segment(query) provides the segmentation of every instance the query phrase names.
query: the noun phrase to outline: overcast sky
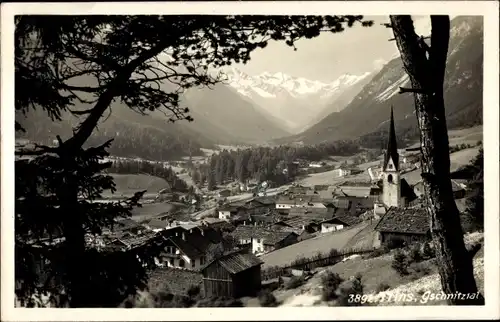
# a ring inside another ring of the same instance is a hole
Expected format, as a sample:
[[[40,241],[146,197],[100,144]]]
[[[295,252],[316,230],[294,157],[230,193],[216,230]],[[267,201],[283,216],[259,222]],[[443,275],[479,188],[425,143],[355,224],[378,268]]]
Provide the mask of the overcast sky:
[[[255,75],[267,71],[272,73],[283,72],[298,77],[303,77],[313,80],[318,80],[326,82],[332,81],[346,73],[357,75],[373,70],[393,58],[398,53],[395,41],[388,42],[388,39],[393,38],[392,30],[379,24],[390,21],[388,16],[368,16],[364,18],[374,20],[374,25],[370,27],[355,26],[337,34],[325,33],[313,39],[305,39],[296,43],[297,51],[282,42],[270,42],[266,48],[255,50],[251,55],[251,59],[246,65],[240,64],[234,66],[251,75]],[[414,16],[414,22],[417,33],[426,35],[430,34],[430,21],[429,16]]]

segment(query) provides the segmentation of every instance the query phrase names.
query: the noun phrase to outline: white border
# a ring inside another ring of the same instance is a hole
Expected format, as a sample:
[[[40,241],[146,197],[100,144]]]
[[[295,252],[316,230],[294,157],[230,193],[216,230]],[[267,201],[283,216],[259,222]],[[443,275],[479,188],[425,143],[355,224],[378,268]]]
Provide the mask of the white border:
[[[489,319],[500,317],[499,298],[499,202],[499,98],[498,94],[499,82],[499,30],[498,3],[494,1],[423,1],[323,2],[309,1],[281,2],[210,2],[130,3],[10,3],[1,5],[1,29],[2,33],[1,62],[2,107],[1,112],[1,175],[2,198],[1,235],[1,275],[2,279],[1,288],[1,320],[10,321],[87,321],[91,320],[112,321],[136,320],[140,321],[167,320],[274,320],[298,320],[369,319],[385,320],[398,319],[446,319],[457,317],[468,319]],[[225,308],[155,309],[25,309],[13,307],[14,299],[13,292],[14,284],[13,267],[5,264],[14,262],[13,242],[14,212],[14,114],[13,17],[17,14],[111,14],[272,14],[276,15],[291,14],[346,14],[383,15],[402,13],[416,15],[441,14],[456,15],[484,15],[484,114],[485,192],[487,213],[485,217],[485,289],[486,305],[482,307],[371,307],[349,308],[308,307],[286,308]]]

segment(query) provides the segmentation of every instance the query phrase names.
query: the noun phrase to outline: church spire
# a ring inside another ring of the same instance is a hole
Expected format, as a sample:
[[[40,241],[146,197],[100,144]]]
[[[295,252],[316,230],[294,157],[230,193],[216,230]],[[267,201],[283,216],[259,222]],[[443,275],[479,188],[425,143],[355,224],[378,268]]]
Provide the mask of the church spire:
[[[395,128],[394,124],[393,107],[391,106],[390,126],[389,131],[389,138],[384,160],[384,166],[383,168],[385,172],[388,162],[392,159],[396,171],[400,170],[399,169],[399,155],[397,151],[397,146]]]

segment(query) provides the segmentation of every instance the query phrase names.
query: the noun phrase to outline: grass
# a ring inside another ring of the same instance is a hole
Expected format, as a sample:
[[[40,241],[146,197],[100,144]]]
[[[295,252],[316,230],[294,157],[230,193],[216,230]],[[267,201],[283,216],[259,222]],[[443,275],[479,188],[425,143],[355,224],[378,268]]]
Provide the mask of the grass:
[[[176,203],[151,203],[149,204],[142,204],[142,207],[135,208],[132,212],[132,218],[137,221],[140,221],[156,217],[164,213],[172,211],[178,209],[184,205]]]
[[[169,186],[166,180],[158,177],[142,174],[133,175],[131,174],[110,174],[113,178],[116,185],[117,190],[114,195],[108,191],[103,194],[105,197],[116,196],[132,196],[135,192],[143,190],[147,190],[147,195],[156,195],[160,190],[165,188]]]
[[[351,239],[355,235],[361,230],[366,227],[367,223],[360,223],[360,224],[349,229],[343,230],[336,232],[323,234],[317,237],[309,239],[303,241],[277,250],[259,257],[264,263],[263,268],[274,266],[284,266],[289,264],[300,256],[307,257],[311,257],[315,255],[319,252],[324,253],[328,253],[333,247],[341,251]]]

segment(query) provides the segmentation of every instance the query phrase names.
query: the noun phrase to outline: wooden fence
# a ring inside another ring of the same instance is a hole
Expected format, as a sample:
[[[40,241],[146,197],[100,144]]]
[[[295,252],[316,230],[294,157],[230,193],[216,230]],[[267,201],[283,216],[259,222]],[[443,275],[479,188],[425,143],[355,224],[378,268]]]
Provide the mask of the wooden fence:
[[[276,266],[267,268],[263,270],[261,274],[261,278],[263,281],[268,280],[280,277],[278,276],[288,275],[292,269],[296,269],[305,271],[309,271],[319,267],[331,266],[341,261],[345,258],[354,255],[359,255],[373,252],[376,249],[372,248],[367,248],[363,249],[347,249],[341,252],[337,252],[333,250],[328,254],[322,254],[322,256],[315,256],[309,259],[303,258],[299,258],[293,262],[289,265],[285,266]]]

